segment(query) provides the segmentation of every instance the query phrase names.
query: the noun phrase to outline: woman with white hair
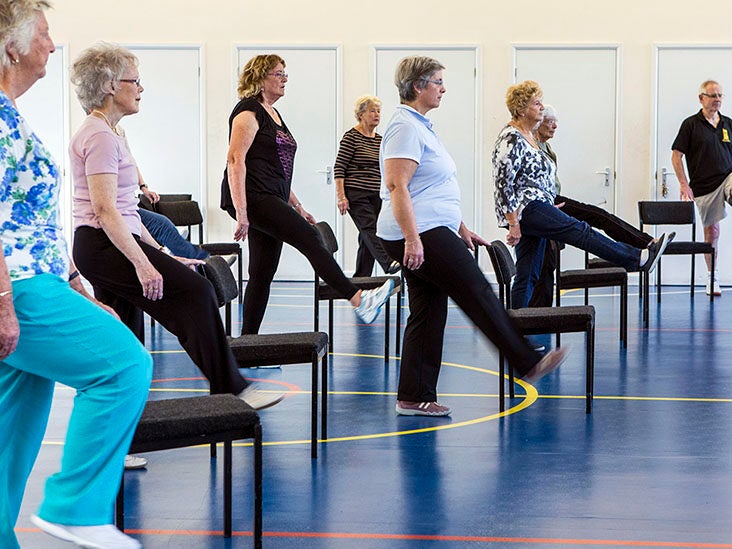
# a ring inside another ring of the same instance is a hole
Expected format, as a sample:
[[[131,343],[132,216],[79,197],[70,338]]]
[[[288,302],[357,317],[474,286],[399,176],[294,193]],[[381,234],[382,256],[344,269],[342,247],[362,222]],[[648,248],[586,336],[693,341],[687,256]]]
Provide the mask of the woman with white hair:
[[[400,269],[398,262],[391,260],[384,250],[376,234],[376,222],[382,205],[379,193],[381,181],[381,175],[379,167],[379,152],[382,136],[375,131],[379,123],[382,103],[379,98],[371,95],[363,95],[356,99],[354,113],[358,123],[344,134],[341,140],[334,168],[338,210],[342,216],[348,212],[359,232],[357,256],[354,277],[367,277],[372,275],[374,263],[378,261],[386,274],[393,274]]]
[[[112,511],[123,469],[123,462],[147,397],[153,365],[149,354],[109,308],[102,306],[83,289],[79,273],[69,259],[59,221],[58,199],[61,180],[57,165],[17,109],[16,100],[45,74],[48,57],[55,49],[43,11],[49,7],[47,0],[0,0],[0,206],[2,254],[0,258],[0,430],[4,435],[0,451],[0,544],[5,549],[20,548],[14,530],[27,480],[41,446],[57,381],[76,390],[59,470],[46,481],[43,503],[31,520],[45,532],[84,547],[135,548],[141,545],[115,528],[112,522]]]
[[[437,384],[440,371],[449,297],[456,303],[485,336],[501,349],[518,375],[533,383],[559,366],[566,357],[567,348],[561,348],[541,356],[530,348],[497,298],[470,251],[477,245],[490,245],[487,241],[468,229],[462,221],[459,189],[454,161],[439,139],[426,114],[440,105],[444,93],[443,64],[429,57],[414,56],[402,59],[396,69],[395,80],[401,102],[383,134],[380,159],[383,176],[381,195],[384,203],[378,222],[378,234],[390,256],[401,263],[408,288],[410,313],[405,330],[396,407],[399,415],[444,416],[451,414],[451,407],[437,402]]]
[[[124,135],[118,124],[123,117],[137,113],[143,90],[135,56],[127,49],[112,44],[100,44],[84,50],[72,65],[72,78],[80,103],[88,115],[72,138],[69,149],[74,187],[74,258],[81,272],[93,284],[97,298],[113,307],[128,326],[143,339],[143,310],[177,337],[181,345],[208,380],[212,394],[230,393],[237,395],[255,409],[267,408],[282,399],[283,395],[260,391],[243,378],[229,346],[212,285],[190,267],[203,261],[170,256],[162,251],[141,222],[136,194],[139,187],[139,172]]]

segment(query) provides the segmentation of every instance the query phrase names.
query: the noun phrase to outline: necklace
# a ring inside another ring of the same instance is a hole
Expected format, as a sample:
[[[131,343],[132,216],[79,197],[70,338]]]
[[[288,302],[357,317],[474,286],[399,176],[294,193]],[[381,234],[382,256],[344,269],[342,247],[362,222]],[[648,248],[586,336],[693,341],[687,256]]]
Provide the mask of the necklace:
[[[97,115],[102,118],[113,132],[118,136],[120,136],[120,134],[116,126],[113,126],[107,117],[104,113],[98,110],[92,110],[91,113],[93,115]]]
[[[509,122],[509,125],[513,127],[518,130],[521,134],[533,148],[539,149],[538,144],[531,131],[527,132],[521,126],[513,122]]]

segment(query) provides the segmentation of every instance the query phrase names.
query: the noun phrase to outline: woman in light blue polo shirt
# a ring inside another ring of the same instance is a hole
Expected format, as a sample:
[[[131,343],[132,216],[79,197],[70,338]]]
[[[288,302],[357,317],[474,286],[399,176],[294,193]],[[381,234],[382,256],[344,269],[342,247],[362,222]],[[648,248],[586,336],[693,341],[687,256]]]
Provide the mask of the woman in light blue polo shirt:
[[[401,103],[384,133],[380,153],[382,179],[381,194],[383,205],[376,230],[390,256],[401,264],[408,284],[410,314],[405,330],[396,410],[399,415],[446,416],[452,411],[449,407],[438,403],[436,388],[441,364],[448,296],[452,299],[487,337],[504,352],[515,372],[532,382],[558,367],[566,356],[566,349],[554,350],[543,357],[531,349],[511,321],[469,251],[476,245],[489,245],[486,241],[468,229],[462,221],[459,189],[454,161],[440,141],[426,114],[439,106],[445,90],[442,74],[444,66],[429,57],[414,56],[401,59],[394,77]]]

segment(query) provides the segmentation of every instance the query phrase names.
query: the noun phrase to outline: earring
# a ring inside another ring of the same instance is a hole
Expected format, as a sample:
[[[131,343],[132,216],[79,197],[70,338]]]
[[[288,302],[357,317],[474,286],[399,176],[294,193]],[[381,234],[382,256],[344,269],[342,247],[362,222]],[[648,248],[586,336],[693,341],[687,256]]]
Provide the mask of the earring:
[[[15,65],[19,64],[20,61],[19,58],[10,58],[12,64]]]

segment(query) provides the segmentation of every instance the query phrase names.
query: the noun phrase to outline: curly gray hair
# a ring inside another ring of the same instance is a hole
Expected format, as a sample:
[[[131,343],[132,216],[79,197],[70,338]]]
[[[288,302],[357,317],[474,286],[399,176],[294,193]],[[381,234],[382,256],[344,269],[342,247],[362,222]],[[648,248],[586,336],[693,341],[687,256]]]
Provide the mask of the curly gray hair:
[[[422,56],[410,56],[402,59],[399,63],[395,72],[394,82],[397,87],[401,103],[411,102],[416,99],[417,94],[415,88],[421,90],[425,88],[434,73],[445,68],[440,62],[433,58]]]
[[[111,93],[112,85],[119,82],[127,68],[138,66],[138,59],[134,54],[122,46],[106,43],[99,43],[84,50],[73,63],[71,70],[71,81],[75,85],[77,97],[83,109],[88,112],[103,105],[105,98]]]
[[[11,59],[7,52],[8,47],[15,46],[21,54],[27,54],[30,49],[37,14],[51,7],[50,1],[45,0],[0,0],[0,67],[5,68],[18,61]]]

